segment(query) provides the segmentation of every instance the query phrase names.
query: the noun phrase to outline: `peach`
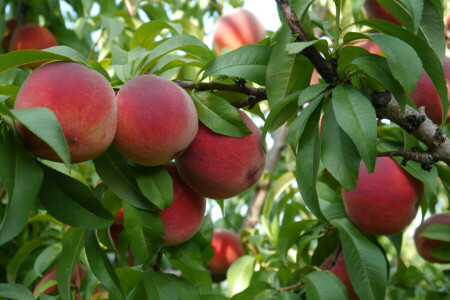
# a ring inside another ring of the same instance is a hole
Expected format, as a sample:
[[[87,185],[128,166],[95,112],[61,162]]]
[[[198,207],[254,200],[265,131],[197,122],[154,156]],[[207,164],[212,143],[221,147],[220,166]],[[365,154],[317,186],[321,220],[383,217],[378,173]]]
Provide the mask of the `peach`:
[[[142,75],[131,80],[124,85],[117,94],[118,116],[117,132],[113,145],[128,159],[138,164],[149,166],[161,165],[169,162],[184,151],[194,139],[198,129],[198,117],[194,103],[183,89],[174,83],[166,79],[152,75]]]
[[[216,229],[213,233],[211,243],[214,253],[213,257],[207,267],[212,273],[217,274],[225,274],[230,266],[239,258],[244,255],[244,250],[240,240],[240,238],[237,234],[230,230],[224,229]]]
[[[418,107],[425,106],[425,113],[433,122],[437,124],[441,124],[442,120],[442,107],[439,96],[429,76],[424,72],[423,72],[419,81],[417,82],[415,91],[410,95],[412,100],[416,105]],[[444,63],[443,67],[445,74],[447,88],[448,90],[448,97],[450,97],[450,57],[445,56]],[[446,124],[450,122],[450,109],[447,116]]]
[[[123,214],[123,208],[122,208],[116,213],[115,218],[115,222],[114,222],[115,224],[123,226],[124,215]]]
[[[355,292],[350,280],[346,267],[343,253],[341,252],[338,256],[335,264],[329,271],[336,275],[343,282],[347,289],[349,294],[349,299],[352,300],[359,300],[359,298]],[[322,270],[326,270],[332,261],[333,260],[333,256],[329,256],[323,263],[320,267]]]
[[[106,150],[112,142],[116,131],[117,115],[117,110],[114,92],[108,81],[100,74],[94,70],[73,62],[58,62],[44,65],[33,72],[24,83],[19,91],[15,105],[15,109],[21,109],[33,107],[46,107],[54,113],[60,124],[68,145],[72,163],[82,162],[95,158]],[[18,123],[18,131],[25,145],[29,151],[42,158],[55,161],[61,160],[50,147],[22,125]]]
[[[191,189],[201,196],[217,199],[223,199],[235,196],[241,193],[249,188],[258,181],[264,169],[265,163],[265,153],[261,141],[261,133],[259,129],[247,115],[240,111],[238,111],[243,121],[252,132],[252,134],[240,138],[227,136],[215,133],[204,125],[200,123],[197,135],[192,143],[184,153],[176,159],[177,168],[181,177]]]
[[[375,0],[366,0],[363,6],[363,12],[367,19],[382,19],[393,23],[397,25],[402,26],[402,25],[398,19],[394,17],[391,13],[382,6]]]
[[[431,253],[436,247],[443,245],[450,245],[450,242],[440,241],[442,240],[436,240],[426,237],[420,237],[420,235],[425,228],[431,225],[436,224],[443,224],[450,225],[450,213],[443,213],[434,215],[426,220],[421,226],[417,228],[414,235],[414,239],[417,250],[420,255],[426,260],[430,262],[439,263],[450,263],[450,260],[443,260],[433,257]]]
[[[180,177],[174,164],[169,164],[165,166],[173,181],[173,186],[174,198],[171,206],[163,210],[159,210],[164,230],[164,240],[163,245],[167,246],[171,246],[183,243],[195,235],[202,223],[204,217],[206,206],[206,199],[198,195],[185,184]]]
[[[110,234],[115,246],[116,246],[117,250],[119,247],[119,239],[120,235],[124,229],[123,225],[121,225],[114,223],[116,224],[111,225],[110,230]]]
[[[375,235],[391,235],[402,231],[413,219],[417,212],[418,206],[423,196],[424,190],[423,183],[412,176],[400,167],[393,158],[385,157],[377,157],[374,173],[369,174],[364,164],[361,161],[359,172],[359,176],[356,189],[349,191],[342,190],[342,195],[347,213],[349,218],[361,231]]]
[[[364,49],[368,51],[372,54],[379,55],[381,55],[382,50],[381,49],[376,43],[371,40],[365,40],[367,41],[362,41],[355,44],[354,46],[363,48]]]
[[[28,49],[34,49],[39,50],[59,45],[58,44],[56,39],[54,36],[47,28],[39,26],[38,24],[26,24],[16,29],[12,35],[9,45],[9,51],[23,50]],[[29,63],[27,66],[34,69],[43,64],[44,62]]]
[[[83,279],[86,274],[86,270],[83,266],[78,264],[79,265],[76,265],[75,269],[71,278],[71,283],[76,285],[79,289],[81,284],[81,280]],[[34,289],[33,293],[36,294],[40,286],[44,283],[50,280],[55,280],[56,282],[57,274],[57,267],[55,267],[48,272],[37,284]],[[58,291],[58,287],[55,282],[55,285],[49,287],[42,292],[42,294],[50,294],[57,293]]]
[[[233,50],[245,45],[257,43],[266,36],[266,32],[264,26],[258,18],[250,12],[241,8],[237,8],[232,12],[220,17],[215,24],[213,31],[213,40],[214,48],[219,55],[221,54],[223,48],[228,48]]]

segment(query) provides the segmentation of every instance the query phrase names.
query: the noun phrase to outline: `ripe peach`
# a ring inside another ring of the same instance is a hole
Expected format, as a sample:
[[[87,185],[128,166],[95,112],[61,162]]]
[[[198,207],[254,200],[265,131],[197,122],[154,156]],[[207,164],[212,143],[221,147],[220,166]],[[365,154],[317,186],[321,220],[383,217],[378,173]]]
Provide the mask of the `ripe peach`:
[[[79,288],[81,284],[81,280],[83,279],[86,274],[86,270],[83,266],[78,264],[76,266],[71,278],[71,283],[76,285]],[[56,280],[57,276],[57,267],[55,267],[48,272],[37,284],[34,289],[33,293],[36,294],[40,286],[44,283],[50,280]],[[42,294],[48,294],[57,293],[58,291],[58,287],[55,282],[55,285],[49,287],[42,292]]]
[[[181,177],[188,186],[198,194],[207,197],[215,199],[223,199],[231,197],[241,193],[251,187],[254,183],[258,181],[264,169],[265,163],[265,153],[261,141],[261,133],[259,129],[246,114],[240,111],[239,112],[244,122],[252,132],[252,134],[239,138],[227,136],[215,133],[204,125],[200,123],[197,135],[192,143],[188,148],[176,161],[177,168]]]
[[[425,113],[431,120],[437,124],[441,124],[442,120],[442,108],[439,96],[429,76],[424,72],[423,72],[421,77],[419,81],[417,82],[415,91],[410,95],[412,100],[416,105],[418,107],[425,106]],[[448,90],[448,97],[450,97],[450,57],[445,56],[444,63],[443,67],[445,74],[447,88]],[[447,116],[446,124],[450,122],[450,109]]]
[[[45,65],[34,71],[26,80],[19,91],[15,105],[15,109],[22,109],[32,107],[45,107],[53,111],[59,122],[68,144],[72,163],[83,162],[94,158],[104,152],[111,144],[115,135],[117,119],[117,110],[114,92],[109,83],[104,77],[94,70],[73,62],[58,62]],[[55,161],[61,161],[55,152],[46,144],[22,125],[18,123],[18,131],[25,145],[29,151],[42,158]]]
[[[230,13],[220,17],[215,24],[213,31],[213,40],[214,48],[219,55],[221,54],[223,48],[225,47],[233,50],[245,45],[257,43],[266,36],[266,32],[264,26],[258,18],[250,12],[241,8],[239,8]]]
[[[166,79],[152,75],[142,75],[131,80],[124,85],[117,94],[118,116],[117,131],[114,144],[119,151],[130,160],[138,164],[149,166],[161,165],[169,162],[184,151],[194,139],[198,129],[198,117],[194,103],[183,89],[174,83]]]
[[[39,50],[59,45],[58,44],[56,39],[54,36],[47,28],[39,26],[38,24],[26,24],[16,29],[12,35],[11,40],[9,44],[9,51],[23,50],[28,49],[34,49]],[[27,66],[34,69],[43,64],[44,62],[29,63]]]
[[[348,291],[350,300],[359,300],[359,298],[355,292],[350,280],[346,267],[343,253],[341,252],[338,256],[336,262],[336,263],[329,271],[336,275],[338,277],[339,277],[346,287]],[[320,267],[322,270],[326,270],[328,266],[329,266],[333,259],[333,256],[329,256],[323,263]]]
[[[450,242],[447,242],[439,240],[434,240],[427,237],[419,237],[423,230],[427,227],[434,224],[445,224],[450,225],[450,213],[443,213],[434,215],[426,220],[421,226],[417,228],[414,237],[415,244],[418,252],[424,259],[430,262],[441,263],[450,263],[450,260],[445,261],[432,256],[431,253],[436,247],[443,245],[450,245]]]
[[[174,198],[171,206],[163,210],[159,210],[164,230],[164,240],[163,245],[170,246],[180,244],[186,241],[196,234],[202,223],[206,207],[206,199],[198,195],[185,184],[180,177],[174,164],[169,164],[165,166],[173,181],[173,186]]]
[[[361,231],[375,235],[391,235],[399,232],[405,228],[413,219],[417,212],[418,206],[423,196],[424,190],[423,183],[412,176],[400,167],[393,158],[385,157],[379,157],[376,161],[375,173],[369,174],[364,164],[361,161],[359,172],[359,176],[356,189],[349,191],[342,190],[342,195],[347,213],[349,218]]]
[[[211,244],[214,252],[214,256],[207,267],[212,273],[219,274],[225,274],[230,266],[239,258],[244,255],[244,250],[240,240],[240,238],[237,234],[230,230],[224,229],[216,229],[213,233]]]
[[[363,12],[367,19],[382,19],[393,23],[397,25],[402,26],[402,25],[398,19],[394,17],[391,13],[382,6],[375,0],[366,0],[363,6]]]

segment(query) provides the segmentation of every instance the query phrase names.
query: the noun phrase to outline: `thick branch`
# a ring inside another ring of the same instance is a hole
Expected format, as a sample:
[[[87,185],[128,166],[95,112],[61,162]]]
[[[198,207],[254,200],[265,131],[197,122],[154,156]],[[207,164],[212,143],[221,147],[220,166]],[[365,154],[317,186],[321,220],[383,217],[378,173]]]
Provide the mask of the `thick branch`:
[[[253,106],[260,101],[267,99],[267,96],[265,88],[256,88],[242,84],[237,85],[233,84],[214,83],[207,83],[203,82],[199,83],[195,83],[194,81],[188,81],[176,80],[175,83],[181,87],[185,89],[194,89],[198,91],[205,91],[212,90],[210,91],[216,90],[234,92],[244,94],[250,96],[233,104],[233,106],[240,108],[247,106]]]
[[[407,161],[411,160],[416,162],[421,163],[422,169],[427,170],[425,171],[430,171],[433,163],[434,163],[440,160],[437,156],[432,153],[426,152],[409,152],[401,150],[398,151],[382,152],[377,153],[377,156],[380,157],[386,156],[389,157],[398,156],[403,158],[402,165],[406,165]]]
[[[424,143],[428,148],[428,153],[436,161],[441,160],[450,166],[450,141],[446,135],[438,128],[438,126],[425,116],[423,106],[418,111],[407,105],[406,106],[404,111],[402,112],[396,99],[389,93],[380,93],[374,92],[372,95],[372,103],[375,105],[377,116],[388,119],[397,124],[407,132],[411,134]]]
[[[313,64],[316,69],[323,79],[328,83],[336,83],[338,79],[336,72],[336,68],[332,62],[326,60],[319,52],[314,46],[310,46],[302,51],[302,54],[306,56]],[[288,0],[275,0],[283,15],[287,23],[293,34],[297,36],[296,41],[299,42],[304,42],[309,41],[309,37],[301,24],[292,7]]]
[[[268,152],[265,169],[268,175],[260,184],[255,190],[253,194],[252,198],[248,206],[248,210],[240,230],[247,228],[252,228],[260,221],[259,216],[265,200],[270,182],[271,176],[275,170],[281,154],[281,152],[285,146],[288,130],[288,128],[284,125],[275,132],[273,148]]]

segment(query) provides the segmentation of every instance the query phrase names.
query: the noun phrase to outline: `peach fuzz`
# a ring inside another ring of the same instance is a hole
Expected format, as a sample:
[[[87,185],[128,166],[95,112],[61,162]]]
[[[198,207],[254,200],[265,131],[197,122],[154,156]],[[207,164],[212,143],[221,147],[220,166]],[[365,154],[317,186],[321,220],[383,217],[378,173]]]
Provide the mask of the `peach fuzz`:
[[[214,199],[223,199],[232,197],[245,191],[258,181],[261,176],[264,169],[266,155],[262,146],[261,139],[261,131],[245,113],[238,111],[243,121],[252,132],[252,134],[239,138],[227,136],[215,133],[204,125],[200,123],[197,135],[192,143],[184,153],[176,159],[177,168],[181,177],[191,189],[200,195]]]
[[[73,62],[58,62],[45,65],[35,70],[26,80],[19,91],[15,105],[15,109],[21,109],[33,107],[46,107],[54,113],[60,124],[68,144],[72,164],[87,161],[100,155],[109,147],[113,140],[116,130],[117,110],[114,92],[108,81],[100,74],[94,70]],[[61,160],[50,147],[22,125],[18,123],[18,131],[25,145],[29,151],[42,158],[55,161]]]
[[[114,144],[119,151],[128,159],[140,165],[151,166],[161,165],[169,162],[184,151],[194,139],[198,129],[198,118],[196,109],[193,102],[185,91],[174,83],[164,78],[151,75],[143,75],[132,79],[123,86],[117,94],[118,120],[117,131]]]
[[[267,35],[264,26],[258,18],[250,12],[242,8],[238,8],[230,13],[220,17],[215,24],[213,31],[213,42],[214,48],[219,55],[221,54],[223,48],[228,48],[233,50],[245,45],[257,43]]]
[[[359,176],[356,189],[349,191],[342,190],[342,195],[347,213],[349,218],[361,231],[375,235],[391,235],[402,231],[413,219],[417,213],[418,207],[424,193],[424,188],[423,183],[415,178],[400,167],[394,159],[387,157],[377,157],[374,173],[369,174],[363,162],[360,163]]]

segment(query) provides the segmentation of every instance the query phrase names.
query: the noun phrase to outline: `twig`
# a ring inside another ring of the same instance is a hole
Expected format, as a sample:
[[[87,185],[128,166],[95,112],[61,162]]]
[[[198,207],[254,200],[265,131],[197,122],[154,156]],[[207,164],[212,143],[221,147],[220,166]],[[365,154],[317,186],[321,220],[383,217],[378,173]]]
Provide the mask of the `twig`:
[[[403,157],[402,165],[406,165],[406,164],[409,160],[421,163],[422,170],[423,169],[427,171],[430,171],[433,163],[438,161],[439,160],[433,153],[425,152],[409,152],[401,150],[397,151],[383,152],[376,153],[378,157],[383,157],[387,156],[389,157],[398,156]]]
[[[265,88],[255,88],[250,86],[244,85],[227,84],[219,83],[197,83],[193,81],[176,80],[175,83],[181,87],[185,89],[194,89],[200,91],[216,90],[234,92],[244,94],[250,96],[243,100],[237,102],[232,105],[239,108],[247,106],[253,106],[260,101],[267,99],[267,96]]]
[[[280,292],[285,292],[283,291],[293,290],[303,285],[304,283],[304,281],[300,281],[302,282],[299,282],[295,284],[289,286],[283,287],[276,289]]]
[[[103,35],[104,31],[104,30],[103,26],[102,29],[100,33],[100,35],[96,42],[92,45],[90,52],[87,59],[90,60],[91,60],[95,52],[95,48],[98,44],[100,40]]]
[[[124,0],[125,6],[127,11],[131,18],[134,18],[136,15],[136,6],[132,4],[130,0]]]
[[[329,265],[326,268],[326,270],[330,270],[331,269],[335,266],[339,255],[342,250],[342,244],[340,240],[337,246],[333,255],[333,258]]]
[[[265,200],[268,190],[271,179],[270,177],[275,170],[282,151],[285,146],[288,130],[288,128],[284,125],[278,129],[275,134],[273,148],[268,152],[266,166],[265,168],[268,175],[260,184],[255,190],[253,194],[252,198],[248,206],[248,210],[241,227],[241,230],[248,228],[253,228],[260,220],[259,216]]]
[[[161,268],[162,258],[162,254],[163,256],[162,252],[158,252],[156,260],[154,265],[153,266],[153,270],[157,272],[160,272]]]
[[[336,64],[326,60],[313,45],[304,49],[301,53],[307,57],[310,60],[321,76],[327,83],[336,83],[338,79],[338,76],[336,72]],[[293,34],[297,36],[296,41],[299,42],[305,42],[310,40],[307,34],[295,13],[289,1],[287,0],[275,0],[283,15],[287,23]]]

